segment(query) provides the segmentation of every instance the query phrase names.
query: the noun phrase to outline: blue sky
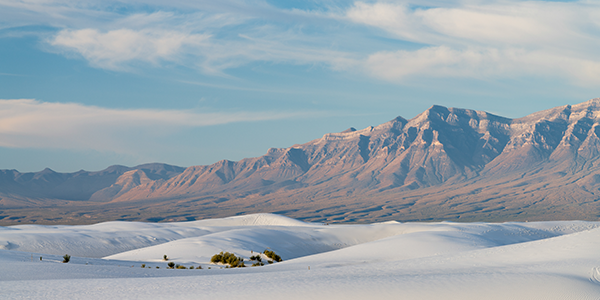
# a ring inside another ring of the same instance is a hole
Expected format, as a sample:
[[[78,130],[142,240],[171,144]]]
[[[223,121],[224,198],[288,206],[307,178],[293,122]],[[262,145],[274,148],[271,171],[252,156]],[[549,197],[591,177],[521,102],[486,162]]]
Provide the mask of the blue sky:
[[[512,118],[560,105],[580,103],[600,95],[600,4],[592,1],[335,1],[255,1],[233,0],[209,1],[144,1],[0,0],[0,168],[35,172],[47,167],[58,171],[99,170],[113,164],[133,165],[150,162],[162,162],[182,166],[210,164],[222,159],[236,160],[262,155],[271,147],[287,147],[321,137],[326,133],[381,124],[399,115],[409,119],[434,104],[482,110]]]

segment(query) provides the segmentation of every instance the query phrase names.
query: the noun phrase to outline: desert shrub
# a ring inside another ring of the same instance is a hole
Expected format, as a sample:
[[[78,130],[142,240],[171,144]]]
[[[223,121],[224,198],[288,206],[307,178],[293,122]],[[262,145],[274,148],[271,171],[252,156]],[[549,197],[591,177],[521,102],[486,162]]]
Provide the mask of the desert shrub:
[[[273,260],[268,260],[268,262],[267,260],[268,264],[272,264],[273,262]]]
[[[223,261],[221,262],[228,264],[232,266],[237,266],[237,265],[239,261],[237,257],[232,253],[226,252],[223,256]]]
[[[187,267],[180,265],[176,265],[176,267],[174,268],[179,269],[187,269]]]
[[[142,263],[141,268],[145,268],[145,266],[147,265],[143,264]]]
[[[169,262],[167,265],[169,266],[167,267],[173,269],[175,267],[175,263],[174,262]]]
[[[157,266],[156,265],[156,269],[159,269],[161,267]]]
[[[71,256],[67,254],[66,253],[63,257],[63,261],[61,262],[65,263],[68,263],[70,260]]]
[[[264,263],[260,262],[255,262],[257,263],[253,263],[251,266],[253,267],[258,266],[264,266]]]
[[[233,253],[225,252],[221,252],[218,254],[216,254],[211,257],[211,263],[222,263],[230,266],[227,267],[240,267],[243,263],[243,259],[242,257],[238,257]]]
[[[201,269],[203,268],[199,265],[196,269]]]
[[[220,254],[216,254],[211,257],[211,263],[217,263],[222,262],[223,258],[223,252],[218,253]]]
[[[166,261],[168,260],[168,258],[166,254],[164,255],[163,256],[163,260]]]
[[[194,269],[194,266],[190,266],[189,269]]]
[[[260,256],[261,255],[254,255],[256,256],[251,256],[249,259],[252,261],[256,261],[261,262],[262,260]]]
[[[281,262],[282,260],[280,256],[274,253],[276,252],[269,250],[265,250],[263,253],[269,258],[276,262]]]

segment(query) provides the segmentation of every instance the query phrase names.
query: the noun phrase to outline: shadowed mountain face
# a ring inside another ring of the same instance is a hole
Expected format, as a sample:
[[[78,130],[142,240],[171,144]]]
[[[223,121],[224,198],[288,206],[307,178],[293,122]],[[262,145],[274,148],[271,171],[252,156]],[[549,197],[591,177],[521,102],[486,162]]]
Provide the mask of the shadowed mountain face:
[[[164,181],[183,172],[185,168],[156,163],[140,165],[132,168],[116,165],[99,172],[88,172],[83,170],[73,173],[58,173],[48,168],[36,173],[20,173],[15,170],[0,170],[0,197],[5,198],[15,197],[72,200],[82,201],[94,199],[94,194],[116,185],[121,185],[125,188],[132,185],[139,185],[144,179],[152,181]],[[110,198],[101,198],[100,201],[110,201]]]
[[[598,159],[600,152],[600,99],[594,99],[583,103],[553,108],[518,119],[509,119],[478,111],[434,106],[410,120],[399,117],[380,126],[328,134],[317,140],[283,149],[271,149],[263,156],[234,162],[224,160],[211,165],[182,168],[161,164],[149,164],[131,168],[114,166],[99,172],[57,173],[47,169],[37,173],[22,173],[12,170],[0,171],[0,216],[5,224],[29,222],[83,223],[104,220],[186,220],[258,212],[275,212],[306,220],[364,222],[392,220],[484,220],[489,221],[575,219],[597,220],[600,215],[600,168]],[[52,207],[56,213],[50,215],[37,211],[42,207]]]

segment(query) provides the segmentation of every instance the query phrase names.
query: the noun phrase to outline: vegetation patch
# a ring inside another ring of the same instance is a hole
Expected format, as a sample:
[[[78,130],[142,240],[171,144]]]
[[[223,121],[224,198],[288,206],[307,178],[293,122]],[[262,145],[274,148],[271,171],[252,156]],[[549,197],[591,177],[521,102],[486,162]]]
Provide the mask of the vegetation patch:
[[[235,254],[227,252],[221,252],[218,254],[213,255],[211,259],[211,263],[220,263],[228,265],[228,267],[236,268],[239,267],[245,267],[245,265],[244,261],[242,257],[237,257]]]
[[[271,250],[265,250],[262,254],[269,258],[267,261],[268,264],[271,264],[275,262],[280,262],[282,261],[281,257]],[[260,254],[259,254],[252,256],[248,259],[254,263],[250,266],[264,266],[264,263],[262,258]]]
[[[273,251],[269,250],[265,250],[263,253],[269,258],[276,262],[281,262],[282,260],[280,256],[278,255]]]

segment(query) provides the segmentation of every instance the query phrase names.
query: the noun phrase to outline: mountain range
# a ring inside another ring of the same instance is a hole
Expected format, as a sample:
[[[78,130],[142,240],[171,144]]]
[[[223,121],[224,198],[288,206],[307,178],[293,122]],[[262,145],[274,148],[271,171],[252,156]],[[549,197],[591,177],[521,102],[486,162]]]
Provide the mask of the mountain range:
[[[155,163],[133,167],[113,166],[98,172],[58,173],[48,169],[35,173],[21,173],[15,170],[0,170],[0,225],[31,223],[52,224],[79,224],[110,220],[151,221],[180,221],[258,212],[272,212],[307,221],[335,222],[418,221],[510,221],[575,219],[582,220],[599,220],[600,213],[600,97],[580,104],[560,106],[516,119],[505,118],[481,111],[433,106],[410,120],[399,117],[378,126],[357,130],[352,128],[287,148],[271,148],[263,156],[235,161],[223,160],[210,165],[185,168]]]

